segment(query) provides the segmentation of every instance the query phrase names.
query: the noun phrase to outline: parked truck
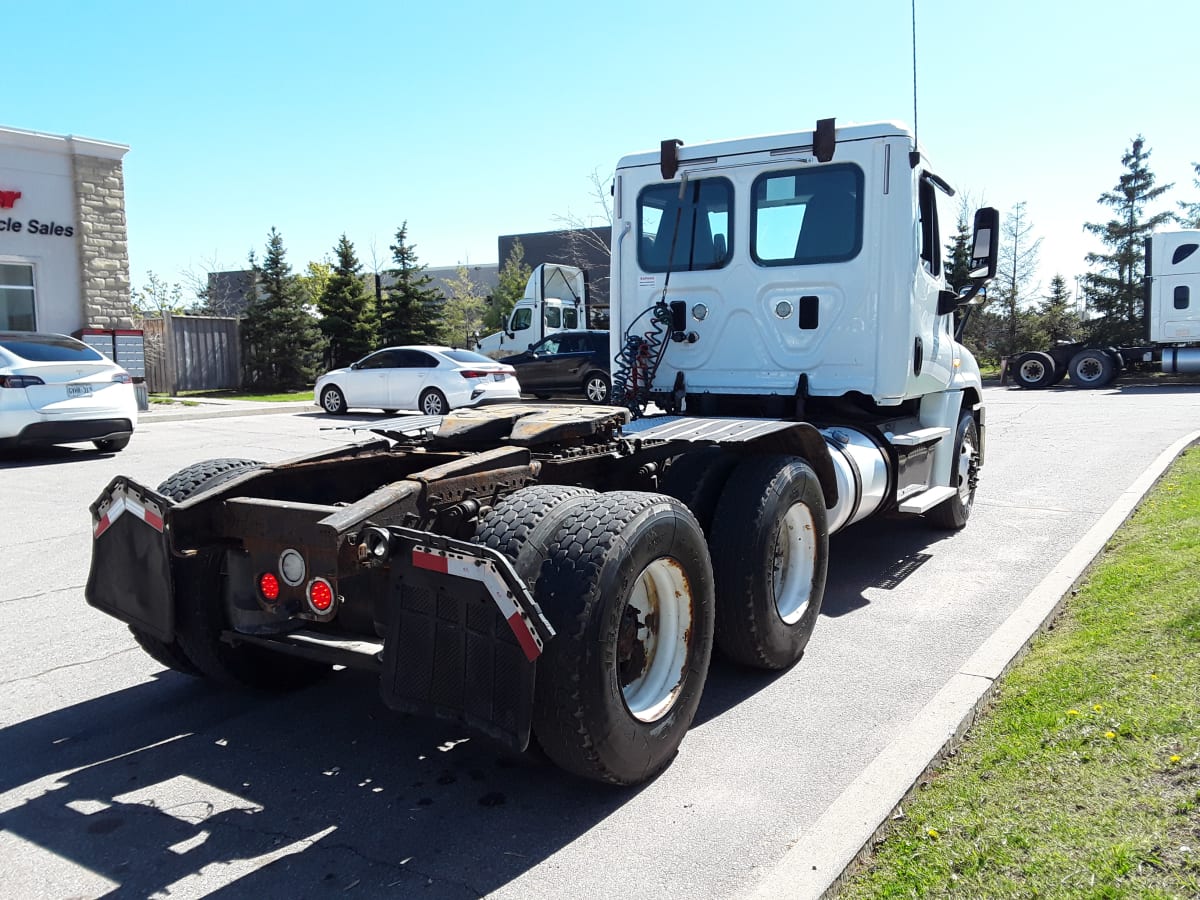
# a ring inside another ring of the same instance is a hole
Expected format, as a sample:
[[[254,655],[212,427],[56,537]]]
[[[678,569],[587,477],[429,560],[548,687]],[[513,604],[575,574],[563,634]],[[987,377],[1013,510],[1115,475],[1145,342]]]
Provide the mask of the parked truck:
[[[1017,386],[1033,389],[1053,386],[1068,378],[1073,385],[1090,388],[1104,387],[1124,371],[1137,370],[1187,374],[1200,374],[1200,230],[1155,233],[1145,241],[1145,272],[1143,301],[1144,343],[1127,346],[1104,346],[1082,342],[1059,343],[1045,350],[1024,352],[1013,358],[1009,370]],[[1191,306],[1191,293],[1197,291],[1198,307]]]
[[[479,340],[475,348],[479,352],[497,359],[525,351],[535,342],[560,331],[586,328],[586,272],[576,267],[558,264],[544,263],[534,268],[527,282],[523,297],[514,305],[501,331],[485,336]]]
[[[622,406],[506,405],[367,424],[361,442],[276,463],[216,458],[185,468],[154,489],[119,475],[91,506],[95,546],[86,591],[88,603],[128,623],[141,647],[165,666],[224,685],[287,688],[311,683],[337,664],[377,672],[382,701],[393,709],[454,720],[523,751],[534,741],[554,763],[579,776],[622,785],[646,781],[672,760],[697,710],[714,643],[739,664],[778,671],[797,663],[814,631],[825,588],[830,535],[872,516],[920,517],[952,530],[968,523],[985,449],[985,417],[978,366],[953,336],[954,311],[972,298],[945,289],[935,195],[951,191],[902,124],[843,126],[821,119],[814,131],[684,146],[677,141],[620,160],[615,177],[612,350]],[[995,274],[998,213],[986,208],[975,215],[974,291]]]

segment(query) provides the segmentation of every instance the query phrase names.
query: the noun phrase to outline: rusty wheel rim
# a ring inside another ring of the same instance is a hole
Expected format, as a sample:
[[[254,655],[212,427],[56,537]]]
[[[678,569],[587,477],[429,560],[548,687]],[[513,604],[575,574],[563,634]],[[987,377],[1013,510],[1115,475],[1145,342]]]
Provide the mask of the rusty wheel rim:
[[[670,711],[681,691],[688,664],[688,651],[692,633],[693,601],[690,586],[682,568],[676,560],[664,557],[650,563],[639,574],[622,613],[617,639],[618,675],[625,705],[634,718],[647,723],[657,721]]]

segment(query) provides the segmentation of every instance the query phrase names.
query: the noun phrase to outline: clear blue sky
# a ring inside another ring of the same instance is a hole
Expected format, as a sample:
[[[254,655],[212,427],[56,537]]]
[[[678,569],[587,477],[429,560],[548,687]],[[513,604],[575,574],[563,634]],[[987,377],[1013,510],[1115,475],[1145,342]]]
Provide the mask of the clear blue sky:
[[[131,265],[135,289],[151,269],[171,282],[210,268],[241,268],[251,247],[261,252],[269,227],[280,229],[294,269],[326,256],[344,230],[370,269],[373,243],[382,268],[396,227],[405,220],[421,261],[428,265],[496,262],[498,234],[559,228],[556,216],[592,214],[589,173],[610,173],[618,157],[675,136],[688,142],[811,128],[816,119],[834,115],[840,121],[913,120],[909,0],[828,3],[613,0],[603,3],[313,2],[12,2],[3,3],[0,66],[0,125],[128,143],[125,170]],[[947,179],[973,198],[1006,210],[1021,200],[1042,243],[1042,288],[1056,270],[1071,278],[1085,270],[1083,255],[1097,246],[1081,225],[1109,218],[1096,199],[1117,182],[1122,154],[1136,134],[1144,134],[1159,183],[1176,182],[1168,200],[1200,201],[1190,162],[1200,160],[1200,106],[1195,85],[1200,6],[1195,0],[977,3],[917,0],[921,143]]]

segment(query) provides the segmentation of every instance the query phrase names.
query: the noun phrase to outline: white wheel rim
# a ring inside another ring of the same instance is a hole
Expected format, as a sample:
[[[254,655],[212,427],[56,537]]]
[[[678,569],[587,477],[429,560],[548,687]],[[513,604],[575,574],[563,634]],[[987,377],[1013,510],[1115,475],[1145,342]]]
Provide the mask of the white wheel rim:
[[[1103,367],[1099,360],[1092,357],[1085,357],[1076,368],[1076,371],[1080,376],[1083,381],[1088,383],[1096,381],[1101,377],[1103,371]]]
[[[330,412],[337,412],[341,405],[336,392],[331,390],[325,392],[325,409]]]
[[[777,534],[773,554],[773,587],[777,612],[782,620],[789,625],[797,623],[804,615],[811,600],[813,581],[817,563],[817,539],[814,519],[807,505],[798,502],[787,511]]]
[[[958,491],[961,504],[965,507],[971,506],[973,492],[970,483],[971,466],[976,451],[971,441],[969,433],[963,437],[958,464],[958,474],[959,478]]]
[[[1029,382],[1035,382],[1040,380],[1045,374],[1045,368],[1041,362],[1034,360],[1024,362],[1020,369],[1020,373],[1023,379]]]
[[[442,404],[439,397],[432,393],[426,396],[423,410],[426,414],[433,415],[441,414],[442,410]]]
[[[647,723],[660,719],[670,711],[681,691],[687,668],[689,639],[693,628],[693,598],[689,582],[679,563],[674,559],[663,557],[650,563],[638,576],[622,614],[622,621],[618,628],[618,675],[625,704],[633,717]]]
[[[591,379],[588,383],[587,392],[588,398],[596,403],[606,399],[607,392],[605,384],[599,379]]]

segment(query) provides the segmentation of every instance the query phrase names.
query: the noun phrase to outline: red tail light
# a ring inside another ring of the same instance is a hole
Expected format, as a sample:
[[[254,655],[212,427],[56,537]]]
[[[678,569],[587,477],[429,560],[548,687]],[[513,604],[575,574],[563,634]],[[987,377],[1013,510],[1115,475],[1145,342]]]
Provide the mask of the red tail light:
[[[43,385],[44,381],[40,378],[35,376],[9,375],[0,375],[0,388],[24,388],[36,385]]]
[[[332,585],[326,580],[322,578],[315,578],[308,585],[308,601],[313,610],[318,613],[325,613],[332,607],[334,600]]]
[[[132,377],[126,372],[119,372],[112,376],[113,383],[132,384]]]
[[[492,374],[491,372],[478,370],[459,370],[459,374],[466,379],[479,378],[485,378]]]
[[[272,602],[278,599],[280,592],[280,585],[276,576],[273,573],[267,572],[259,576],[258,585],[260,592],[265,599]]]

